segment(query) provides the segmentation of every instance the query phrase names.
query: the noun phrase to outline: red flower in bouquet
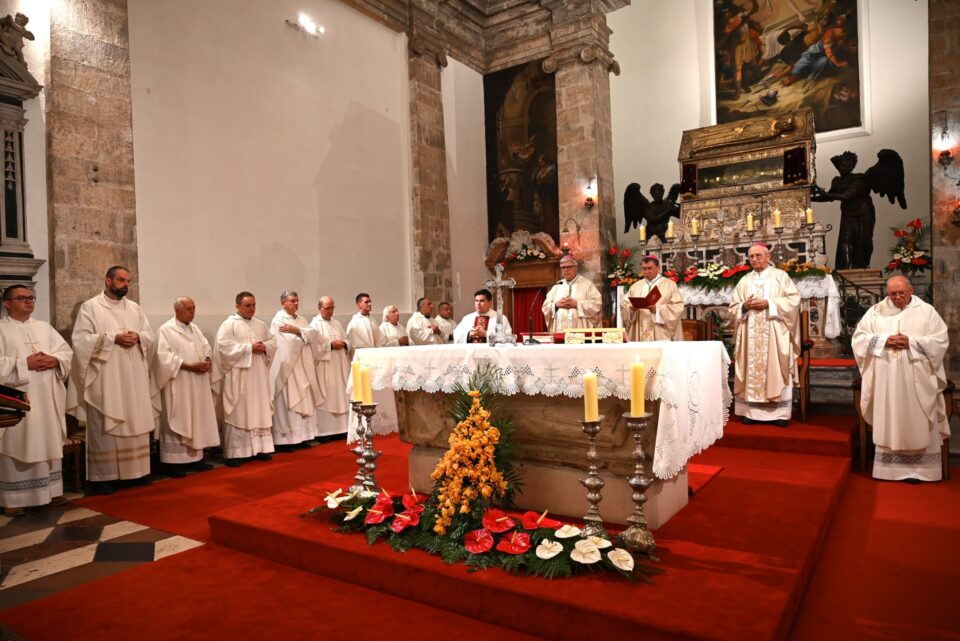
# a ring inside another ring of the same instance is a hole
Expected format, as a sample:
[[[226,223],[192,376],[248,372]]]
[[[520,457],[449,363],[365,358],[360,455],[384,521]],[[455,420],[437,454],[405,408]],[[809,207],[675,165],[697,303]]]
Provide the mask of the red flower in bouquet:
[[[611,281],[611,287],[615,287],[619,286],[620,282],[618,279],[615,279]]]
[[[908,227],[910,227],[914,229],[914,230],[918,230],[922,227],[922,223],[920,218],[916,218],[916,219],[908,223]]]
[[[667,270],[662,275],[676,283],[679,282],[679,277],[676,272],[672,270]]]
[[[464,542],[465,549],[474,554],[480,554],[485,553],[492,549],[494,541],[493,536],[487,529],[484,528],[472,531],[466,534]]]
[[[900,259],[895,259],[890,262],[887,267],[887,271],[891,271],[898,268],[900,264]]]
[[[515,521],[511,518],[502,510],[491,508],[483,515],[482,522],[485,528],[491,532],[496,533],[502,533],[512,529],[516,525]]]
[[[501,539],[497,545],[497,550],[510,554],[522,554],[528,551],[531,546],[531,542],[529,534],[518,532],[514,532],[507,536]]]
[[[750,270],[752,268],[747,264],[742,264],[738,266],[737,265],[736,270],[737,272],[741,272]]]
[[[403,505],[407,508],[407,511],[416,511],[421,514],[424,510],[423,504],[429,496],[427,495],[419,495],[411,489],[411,493],[403,495],[402,500]]]
[[[906,237],[909,233],[904,230],[899,230],[899,229],[894,231],[894,233],[895,237],[900,238]]]
[[[382,523],[387,518],[394,515],[394,511],[392,499],[389,495],[379,495],[373,506],[367,511],[367,515],[365,519],[365,524],[370,525]]]
[[[529,530],[534,530],[542,528],[557,529],[562,526],[561,522],[554,519],[546,518],[546,510],[542,515],[532,511],[528,511],[521,517],[521,523],[524,529]]]
[[[630,249],[628,248],[624,248],[621,253],[621,255],[625,258],[629,258],[631,254]]]
[[[732,268],[724,270],[721,274],[721,277],[727,279],[725,278],[729,278],[733,276],[737,273],[737,269]]]
[[[926,259],[922,258],[915,258],[912,260],[912,264],[917,266],[926,265],[928,261]]]
[[[409,509],[396,515],[390,527],[391,530],[398,533],[408,527],[418,525],[420,521],[420,513],[424,510],[420,505],[415,507],[419,509]]]
[[[609,251],[609,255],[612,256],[616,256],[619,252],[619,250],[615,245],[610,247]]]

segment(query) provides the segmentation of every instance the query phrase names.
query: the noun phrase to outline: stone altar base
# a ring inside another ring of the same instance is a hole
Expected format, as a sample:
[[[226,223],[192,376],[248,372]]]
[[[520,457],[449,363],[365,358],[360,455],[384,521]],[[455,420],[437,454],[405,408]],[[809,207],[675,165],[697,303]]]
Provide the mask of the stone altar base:
[[[492,410],[494,419],[507,419],[514,425],[513,439],[516,469],[522,474],[523,485],[515,500],[518,507],[539,511],[548,509],[555,514],[580,517],[588,510],[586,491],[578,481],[587,475],[587,438],[583,433],[579,420],[583,412],[583,400],[563,396],[549,397],[518,394],[498,397]],[[401,391],[396,393],[400,439],[413,445],[409,458],[410,484],[419,492],[429,493],[433,486],[430,475],[439,459],[448,448],[448,440],[455,423],[447,414],[449,394]],[[604,418],[597,440],[600,472],[606,483],[599,508],[605,523],[624,524],[633,510],[631,490],[624,479],[634,471],[634,440],[626,426],[623,414],[629,411],[629,402],[613,397],[600,400],[600,413]],[[648,498],[644,510],[649,527],[660,527],[688,503],[687,475],[685,467],[683,472],[666,481],[657,479],[646,493]],[[653,413],[643,439],[647,473],[652,479],[650,468],[653,459],[659,401],[646,404]]]

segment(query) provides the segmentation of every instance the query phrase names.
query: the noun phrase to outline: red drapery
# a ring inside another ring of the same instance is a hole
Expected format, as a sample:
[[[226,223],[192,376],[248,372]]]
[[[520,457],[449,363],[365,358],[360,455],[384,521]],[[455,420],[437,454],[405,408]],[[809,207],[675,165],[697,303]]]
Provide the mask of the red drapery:
[[[529,321],[532,306],[533,332],[546,332],[547,330],[541,309],[546,296],[546,288],[529,287],[531,288],[513,288],[513,316],[511,320],[514,332],[526,335],[529,330]]]

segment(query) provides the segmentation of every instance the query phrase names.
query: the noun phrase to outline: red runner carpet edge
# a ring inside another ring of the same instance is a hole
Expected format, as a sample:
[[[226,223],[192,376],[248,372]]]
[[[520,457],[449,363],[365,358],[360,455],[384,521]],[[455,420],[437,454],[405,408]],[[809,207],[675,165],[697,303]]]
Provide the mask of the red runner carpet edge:
[[[688,463],[688,477],[689,495],[697,495],[701,490],[723,470],[723,467],[706,465],[694,463]]]
[[[853,432],[855,418],[850,416],[818,415],[804,422],[797,419],[791,420],[787,428],[782,428],[768,424],[743,424],[739,417],[732,415],[724,428],[724,435],[717,445],[728,447],[850,458],[852,454]]]

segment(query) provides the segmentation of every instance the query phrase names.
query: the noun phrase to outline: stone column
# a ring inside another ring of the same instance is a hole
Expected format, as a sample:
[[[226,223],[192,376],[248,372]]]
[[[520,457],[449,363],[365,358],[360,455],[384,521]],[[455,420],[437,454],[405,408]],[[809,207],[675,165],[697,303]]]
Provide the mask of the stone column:
[[[130,298],[137,300],[137,248],[127,8],[125,0],[61,0],[51,15],[50,57],[46,87],[49,234],[51,239],[51,323],[59,330],[69,332],[79,303],[102,290],[104,274],[109,266],[122,263],[134,272]]]
[[[408,62],[410,101],[412,180],[412,218],[414,274],[413,290],[417,296],[426,296],[436,301],[449,300],[452,290],[452,265],[443,114],[440,79],[441,65],[445,66],[446,60],[442,51],[427,51],[427,45],[415,36],[411,41]]]

